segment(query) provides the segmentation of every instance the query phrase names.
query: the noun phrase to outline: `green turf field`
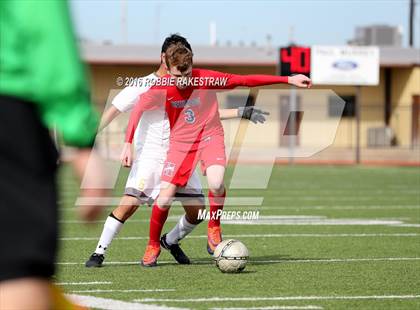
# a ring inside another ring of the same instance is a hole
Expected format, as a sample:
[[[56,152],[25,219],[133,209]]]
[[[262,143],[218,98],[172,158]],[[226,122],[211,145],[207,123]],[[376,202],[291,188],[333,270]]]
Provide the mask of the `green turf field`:
[[[78,190],[67,166],[60,173],[62,234],[57,280],[68,293],[115,300],[105,302],[110,307],[118,300],[132,303],[133,309],[143,309],[142,304],[195,309],[395,309],[420,309],[420,168],[276,166],[274,170],[267,190],[229,191],[228,196],[264,197],[263,206],[227,206],[224,210],[259,210],[260,221],[266,224],[240,225],[227,224],[223,226],[225,238],[235,238],[244,242],[250,251],[250,262],[242,274],[223,274],[217,270],[206,250],[206,225],[202,224],[181,245],[194,263],[189,266],[177,266],[168,253],[162,251],[159,268],[144,269],[139,264],[146,242],[150,208],[142,207],[126,224],[107,252],[104,268],[87,270],[83,264],[95,248],[104,221],[90,227],[79,224],[72,207]],[[164,231],[168,231],[175,223],[177,217],[184,212],[177,204],[172,210]],[[126,171],[121,176],[115,193],[118,197],[123,191]],[[123,304],[120,309],[128,308],[128,304]],[[107,214],[113,209],[107,208]]]

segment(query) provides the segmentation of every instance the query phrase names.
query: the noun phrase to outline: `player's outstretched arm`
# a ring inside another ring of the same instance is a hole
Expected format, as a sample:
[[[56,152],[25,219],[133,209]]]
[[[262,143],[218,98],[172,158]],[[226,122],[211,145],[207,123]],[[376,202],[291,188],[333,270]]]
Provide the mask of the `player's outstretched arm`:
[[[106,110],[102,116],[99,127],[98,131],[100,131],[102,130],[109,125],[109,123],[117,117],[121,112],[122,111],[118,110],[115,106],[111,105],[111,107]]]
[[[286,76],[264,75],[230,75],[227,83],[227,87],[230,88],[240,86],[253,87],[269,85],[276,84],[286,84],[293,85],[299,87],[306,88],[310,88],[312,84],[310,79],[304,75],[300,74],[293,76]]]
[[[267,85],[278,84],[288,84],[293,85],[298,87],[309,88],[312,86],[311,79],[301,74],[293,76],[260,75],[240,75],[224,73],[216,71],[206,70],[201,70],[202,76],[222,79],[226,82],[220,84],[220,86],[209,85],[209,88],[220,89],[232,89],[240,86],[251,87],[263,86]]]
[[[132,87],[130,86],[121,90],[113,99],[111,104],[109,108],[104,112],[100,121],[99,130],[102,130],[109,125],[109,123],[113,121],[119,114],[132,110],[135,104],[139,101],[139,97],[141,94],[147,92],[145,88]]]
[[[231,119],[238,118],[238,109],[219,109],[219,113],[221,121],[222,120],[226,120]]]

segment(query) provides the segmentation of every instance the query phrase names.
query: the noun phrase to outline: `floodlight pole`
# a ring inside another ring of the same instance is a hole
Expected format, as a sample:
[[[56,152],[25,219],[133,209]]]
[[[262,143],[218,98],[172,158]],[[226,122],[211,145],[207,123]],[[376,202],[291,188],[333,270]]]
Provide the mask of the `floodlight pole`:
[[[355,156],[355,160],[356,164],[360,164],[361,160],[360,140],[361,138],[360,132],[361,120],[361,87],[359,84],[356,88],[355,108],[356,120],[356,141]]]
[[[414,16],[415,6],[415,2],[414,0],[410,0],[409,7],[409,47],[413,47],[414,45]]]

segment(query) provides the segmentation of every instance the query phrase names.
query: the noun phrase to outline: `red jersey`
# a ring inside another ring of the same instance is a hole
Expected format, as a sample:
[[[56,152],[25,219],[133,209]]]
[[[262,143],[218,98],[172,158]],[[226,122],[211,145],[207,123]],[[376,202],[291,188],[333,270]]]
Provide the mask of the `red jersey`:
[[[224,89],[232,89],[239,86],[253,87],[288,82],[288,77],[263,75],[237,75],[202,69],[193,69],[191,77],[186,78],[189,85],[184,89],[179,89],[176,85],[162,86],[155,85],[142,95],[132,111],[126,133],[126,142],[132,143],[134,133],[143,112],[147,110],[156,109],[164,105],[168,118],[170,126],[170,144],[174,143],[189,148],[210,136],[215,135],[223,135],[223,130],[218,111],[217,92]],[[169,74],[161,79],[170,79]]]

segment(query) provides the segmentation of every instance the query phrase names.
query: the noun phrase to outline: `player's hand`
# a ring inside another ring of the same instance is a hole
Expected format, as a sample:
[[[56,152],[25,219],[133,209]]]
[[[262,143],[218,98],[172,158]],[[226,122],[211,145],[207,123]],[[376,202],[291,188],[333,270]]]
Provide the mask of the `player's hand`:
[[[131,167],[132,163],[133,154],[132,153],[132,147],[131,143],[125,143],[123,149],[120,160],[121,160],[121,164],[125,167]]]
[[[109,196],[103,194],[110,192],[105,189],[82,189],[80,193],[80,198],[86,198],[89,202],[83,205],[79,205],[77,208],[77,213],[80,218],[87,222],[92,222],[100,217],[105,206],[103,205],[102,198]]]
[[[256,124],[259,123],[264,123],[266,120],[265,115],[269,115],[271,113],[258,109],[257,109],[252,106],[247,106],[245,107],[239,107],[238,110],[238,116],[244,119],[247,119],[251,121]]]
[[[90,222],[96,219],[100,216],[105,205],[101,201],[103,198],[108,196],[109,192],[106,185],[107,179],[108,179],[105,164],[99,153],[98,155],[95,150],[87,149],[76,149],[74,157],[72,160],[72,165],[75,172],[82,184],[81,183],[79,198],[81,200],[88,200],[88,203],[78,205],[77,211],[80,218],[86,221]]]
[[[303,88],[311,88],[312,84],[312,83],[311,79],[306,76],[302,74],[298,74],[298,75],[289,76],[288,81],[289,84],[292,85]]]

